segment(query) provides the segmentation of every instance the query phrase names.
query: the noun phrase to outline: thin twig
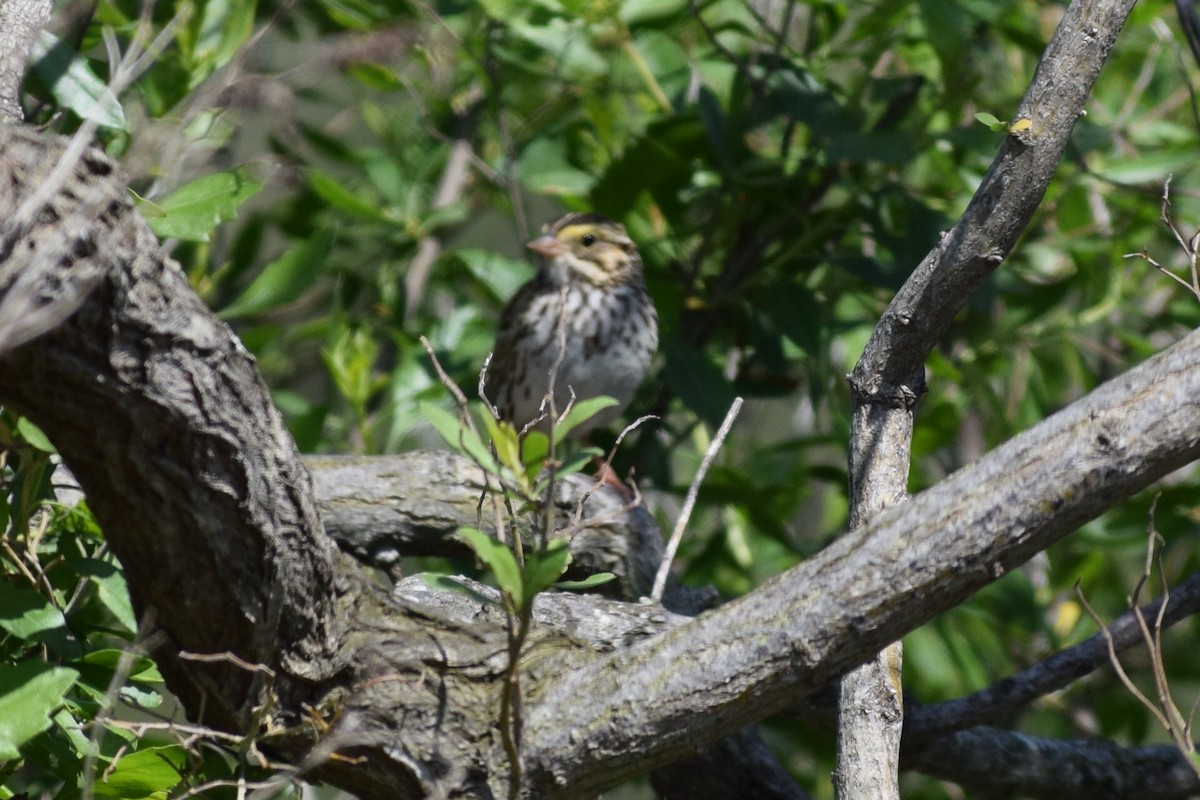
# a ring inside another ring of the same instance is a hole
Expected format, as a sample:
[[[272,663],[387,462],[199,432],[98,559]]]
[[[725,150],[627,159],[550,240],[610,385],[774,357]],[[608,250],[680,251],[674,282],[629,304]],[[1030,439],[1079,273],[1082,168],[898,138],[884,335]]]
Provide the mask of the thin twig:
[[[1139,627],[1150,661],[1158,703],[1154,703],[1133,684],[1118,660],[1112,636],[1084,597],[1077,582],[1076,592],[1088,613],[1101,629],[1108,645],[1110,662],[1125,687],[1155,718],[1171,737],[1173,743],[1196,774],[1200,778],[1200,765],[1194,757],[1196,748],[1191,736],[1190,724],[1180,712],[1172,697],[1165,667],[1162,644],[1162,632],[1169,596],[1161,555],[1162,538],[1155,528],[1154,519],[1160,494],[1152,501],[1147,529],[1147,546],[1144,570],[1128,600]],[[1163,596],[1152,627],[1148,624],[1145,616],[1137,605],[1142,588],[1152,577],[1156,564]]]
[[[477,388],[477,395],[483,403],[485,407],[495,420],[500,420],[500,415],[499,410],[491,401],[486,393],[486,384],[488,371],[494,356],[494,352],[489,352],[485,358],[479,374]]]
[[[1159,263],[1144,249],[1139,253],[1124,254],[1125,258],[1140,257],[1162,273],[1186,288],[1200,301],[1200,251],[1200,230],[1189,239],[1184,237],[1170,214],[1170,186],[1174,175],[1168,175],[1164,183],[1162,198],[1160,206],[1160,218],[1170,231],[1188,260],[1191,282],[1187,281]]]
[[[568,529],[572,531],[581,529],[580,523],[585,504],[597,490],[605,484],[606,473],[611,471],[611,464],[619,448],[626,436],[647,421],[660,419],[657,415],[644,415],[628,425],[620,432],[594,482],[584,492],[577,503]],[[641,504],[641,496],[635,483],[628,481],[628,485],[634,495],[634,499],[618,510],[618,514],[628,513]]]
[[[703,458],[686,496],[684,504],[667,546],[656,576],[650,600],[655,604],[660,603],[671,565],[694,507],[701,483],[717,453],[723,444],[743,404],[743,398],[736,397],[724,420]]]

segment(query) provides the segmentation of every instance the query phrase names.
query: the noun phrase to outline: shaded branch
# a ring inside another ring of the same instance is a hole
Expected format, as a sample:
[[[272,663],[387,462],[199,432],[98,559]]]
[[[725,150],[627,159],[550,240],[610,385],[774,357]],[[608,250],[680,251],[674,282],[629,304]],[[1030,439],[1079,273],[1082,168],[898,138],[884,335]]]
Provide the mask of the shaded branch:
[[[911,711],[905,725],[905,736],[923,740],[927,736],[951,732],[1005,718],[1040,697],[1063,688],[1079,678],[1109,664],[1108,648],[1103,634],[1097,634],[981,691],[953,700],[916,708]],[[1195,573],[1173,588],[1163,618],[1163,626],[1169,626],[1200,612],[1200,573]],[[1141,632],[1134,612],[1129,611],[1107,627],[1118,653],[1141,642]],[[1142,615],[1148,619],[1156,618],[1162,605],[1161,599],[1142,606]]]
[[[1200,781],[1177,749],[1170,745],[1128,748],[1108,742],[1082,741],[1059,741],[989,728],[976,728],[938,737],[915,752],[905,751],[905,766],[998,796],[1012,795],[1045,800],[1182,800],[1200,793]]]

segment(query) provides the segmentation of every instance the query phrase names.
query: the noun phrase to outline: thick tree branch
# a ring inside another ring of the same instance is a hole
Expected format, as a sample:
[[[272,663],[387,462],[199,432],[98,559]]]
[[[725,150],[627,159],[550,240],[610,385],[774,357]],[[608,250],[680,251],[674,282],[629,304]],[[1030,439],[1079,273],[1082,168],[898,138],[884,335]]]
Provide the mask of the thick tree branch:
[[[0,357],[0,401],[34,418],[53,440],[84,489],[126,571],[134,600],[166,637],[166,649],[211,653],[229,651],[247,661],[315,680],[328,676],[337,619],[333,543],[312,533],[320,527],[306,472],[250,357],[229,329],[207,312],[176,265],[163,257],[157,241],[137,216],[107,157],[88,150],[44,207],[28,214],[33,223],[0,251],[0,295],[25,275],[40,269],[46,277],[33,296],[42,307],[55,305],[65,292],[83,304],[67,324]],[[185,665],[167,660],[177,672],[173,687],[194,710],[204,705],[209,722],[226,727],[245,726],[259,698],[249,685],[260,680],[226,663]],[[0,185],[0,219],[10,219],[23,199],[46,180],[66,146],[8,125],[0,128],[5,179]],[[76,298],[73,283],[85,275],[91,296]],[[230,534],[255,530],[256,537]]]
[[[605,774],[648,767],[669,759],[696,741],[727,733],[792,702],[863,660],[864,656],[927,621],[1160,476],[1200,456],[1200,336],[1197,332],[904,504],[888,511],[842,537],[815,557],[747,595],[662,636],[561,677],[531,702],[526,732],[529,776],[539,791],[567,784],[585,790]]]
[[[306,456],[305,463],[312,472],[326,530],[342,548],[363,563],[391,572],[403,556],[434,555],[471,560],[475,557],[456,533],[463,526],[480,526],[487,530],[490,519],[480,519],[478,507],[483,485],[482,470],[467,459],[444,452],[423,452],[389,456]],[[594,479],[574,474],[558,485],[559,528],[572,527],[572,569],[581,575],[612,571],[618,579],[604,590],[610,596],[632,601],[649,595],[663,551],[662,534],[658,524],[643,506],[622,514],[625,501],[611,490],[592,492]],[[714,602],[715,591],[686,588],[671,580],[662,604],[670,610],[693,615]],[[590,494],[578,524],[572,525],[582,495]]]

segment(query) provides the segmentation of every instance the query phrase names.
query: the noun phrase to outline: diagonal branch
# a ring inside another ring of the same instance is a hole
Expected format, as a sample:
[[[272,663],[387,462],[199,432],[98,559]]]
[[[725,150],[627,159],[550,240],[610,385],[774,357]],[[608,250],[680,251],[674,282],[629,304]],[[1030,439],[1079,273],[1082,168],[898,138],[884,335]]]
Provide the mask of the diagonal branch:
[[[699,742],[720,736],[784,707],[862,661],[872,652],[936,616],[1162,475],[1200,457],[1200,332],[1195,333],[904,504],[890,509],[843,536],[820,554],[745,596],[649,642],[563,675],[530,703],[526,732],[527,770],[536,791],[567,782],[583,791],[605,783],[604,776],[663,763]]]
[[[1079,678],[1109,664],[1109,653],[1105,635],[1099,633],[985,689],[957,699],[913,709],[905,723],[904,736],[923,740],[928,736],[956,731],[1005,718],[1040,697],[1063,688]],[[1163,612],[1162,624],[1167,627],[1200,612],[1200,573],[1194,573],[1172,589],[1169,603]],[[1129,611],[1107,627],[1115,649],[1119,652],[1141,642],[1141,632],[1134,612]],[[1163,604],[1160,599],[1142,606],[1141,612],[1144,618],[1156,618]]]

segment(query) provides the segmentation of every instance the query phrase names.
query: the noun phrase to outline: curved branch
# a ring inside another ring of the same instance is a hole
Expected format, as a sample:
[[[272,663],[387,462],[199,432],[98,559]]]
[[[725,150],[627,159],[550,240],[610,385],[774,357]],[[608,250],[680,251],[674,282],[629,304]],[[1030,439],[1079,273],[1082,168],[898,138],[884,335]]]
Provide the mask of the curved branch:
[[[55,330],[0,356],[0,402],[32,418],[49,435],[84,489],[124,568],[141,617],[151,616],[170,652],[231,653],[246,661],[314,680],[330,674],[338,619],[334,581],[335,550],[320,528],[307,473],[249,355],[227,326],[208,313],[175,263],[167,260],[115,177],[117,167],[100,152],[88,149],[24,231],[0,248],[0,296],[25,276],[40,272],[44,278],[30,298],[39,308],[53,307],[66,293],[78,310]],[[175,670],[172,687],[213,725],[244,729],[261,697],[261,680],[225,662],[186,665],[166,658],[166,668]],[[65,151],[66,141],[0,125],[5,180],[0,183],[0,219],[10,219],[22,200],[47,179]],[[82,275],[91,294],[77,292]]]

